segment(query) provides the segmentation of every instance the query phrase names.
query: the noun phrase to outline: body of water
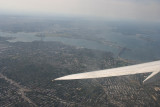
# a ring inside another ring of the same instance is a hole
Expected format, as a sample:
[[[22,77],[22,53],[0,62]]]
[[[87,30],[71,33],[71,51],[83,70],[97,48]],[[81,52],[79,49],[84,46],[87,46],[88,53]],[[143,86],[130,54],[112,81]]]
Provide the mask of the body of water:
[[[130,36],[123,35],[121,34],[115,34],[117,33],[110,35],[106,35],[103,40],[110,41],[121,47],[126,47],[124,48],[130,49],[125,51],[121,54],[121,57],[126,59],[142,61],[146,61],[159,60],[160,58],[160,39],[158,35],[153,35],[153,40],[152,37],[148,38],[146,38],[139,36],[134,35]],[[8,40],[10,42],[25,42],[42,41],[40,40],[47,41],[58,41],[68,45],[70,45],[78,47],[82,47],[90,49],[94,49],[104,51],[111,52],[114,54],[115,58],[119,53],[121,49],[116,47],[112,46],[102,43],[94,41],[82,39],[69,38],[61,37],[54,37],[56,36],[50,37],[45,37],[43,38],[35,36],[37,34],[35,33],[12,33],[0,32],[0,36],[5,37],[13,37],[16,39]]]

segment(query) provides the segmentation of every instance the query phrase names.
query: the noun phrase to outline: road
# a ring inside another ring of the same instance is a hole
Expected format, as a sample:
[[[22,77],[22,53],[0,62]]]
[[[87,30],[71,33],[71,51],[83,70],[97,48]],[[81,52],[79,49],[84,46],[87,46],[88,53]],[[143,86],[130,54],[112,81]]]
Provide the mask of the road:
[[[13,85],[19,89],[17,90],[18,92],[24,100],[36,107],[38,106],[28,98],[25,94],[25,92],[29,91],[31,90],[27,89],[20,85],[16,82],[11,79],[7,78],[6,76],[1,73],[0,74],[0,78],[3,78],[4,79],[12,85]]]

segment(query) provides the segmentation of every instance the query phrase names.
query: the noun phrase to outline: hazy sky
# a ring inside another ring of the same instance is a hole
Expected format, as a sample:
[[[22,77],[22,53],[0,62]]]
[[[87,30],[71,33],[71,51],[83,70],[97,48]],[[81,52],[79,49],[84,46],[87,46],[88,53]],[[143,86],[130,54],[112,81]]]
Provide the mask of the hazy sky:
[[[128,19],[139,20],[156,21],[160,21],[160,1],[158,0],[0,0],[0,12],[9,12],[28,13],[36,13],[40,14],[61,15],[75,16],[88,17],[88,16],[92,17],[96,17],[110,19]]]

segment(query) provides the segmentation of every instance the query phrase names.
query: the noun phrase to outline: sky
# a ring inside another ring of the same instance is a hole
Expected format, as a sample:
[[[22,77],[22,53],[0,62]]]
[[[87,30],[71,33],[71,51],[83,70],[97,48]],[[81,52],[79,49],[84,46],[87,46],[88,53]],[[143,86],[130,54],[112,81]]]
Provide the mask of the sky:
[[[160,1],[158,0],[0,0],[0,13],[5,13],[9,12],[13,14],[15,13],[19,13],[26,14],[24,13],[38,14],[59,15],[87,17],[92,17],[108,19],[121,19],[126,20],[124,19],[131,20],[139,20],[152,21],[156,21],[160,22]]]

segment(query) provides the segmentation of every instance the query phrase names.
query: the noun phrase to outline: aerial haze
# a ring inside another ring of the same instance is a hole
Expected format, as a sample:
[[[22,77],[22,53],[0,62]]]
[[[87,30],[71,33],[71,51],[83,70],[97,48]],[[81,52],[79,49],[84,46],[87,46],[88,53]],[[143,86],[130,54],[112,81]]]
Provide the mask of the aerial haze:
[[[159,15],[160,9],[160,1],[156,0],[139,0],[141,1],[135,0],[44,0],[46,1],[40,0],[11,0],[1,0],[0,3],[0,9],[1,13],[8,12],[12,13],[27,14],[32,14],[51,15],[58,15],[71,16],[85,17],[106,19],[125,20],[132,20],[151,21],[160,21],[160,13]]]

